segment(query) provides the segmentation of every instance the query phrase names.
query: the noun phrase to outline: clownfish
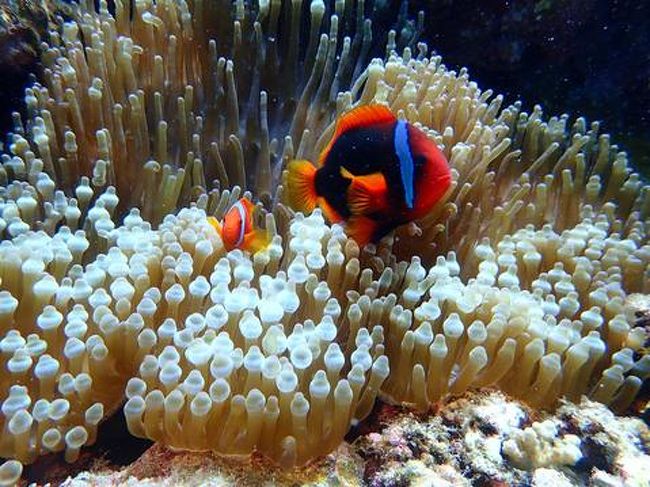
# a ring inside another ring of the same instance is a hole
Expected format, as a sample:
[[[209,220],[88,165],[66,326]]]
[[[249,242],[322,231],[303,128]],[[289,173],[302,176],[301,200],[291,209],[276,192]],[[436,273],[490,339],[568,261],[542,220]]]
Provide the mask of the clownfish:
[[[398,120],[388,108],[382,105],[364,105],[356,108],[343,115],[337,122],[333,136],[319,157],[317,167],[307,160],[293,160],[288,163],[286,184],[289,203],[295,210],[310,214],[317,205],[331,223],[345,222],[345,232],[363,246],[370,241],[376,241],[396,227],[425,216],[443,197],[451,186],[452,177],[447,160],[435,143],[416,127],[403,120]]]
[[[253,222],[253,213],[256,207],[251,201],[246,198],[242,198],[235,203],[226,213],[221,224],[215,217],[208,217],[208,221],[215,229],[220,236],[227,251],[235,249],[240,249],[254,253],[265,248],[269,245],[270,241],[266,231],[260,228],[256,228]]]

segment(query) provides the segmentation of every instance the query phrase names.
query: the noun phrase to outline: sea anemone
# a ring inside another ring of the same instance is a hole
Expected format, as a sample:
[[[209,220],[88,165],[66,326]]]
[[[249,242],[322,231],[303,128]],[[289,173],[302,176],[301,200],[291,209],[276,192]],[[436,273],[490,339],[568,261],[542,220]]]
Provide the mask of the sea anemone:
[[[624,412],[650,373],[649,356],[637,357],[647,337],[624,306],[627,293],[650,290],[648,231],[650,192],[607,136],[581,118],[570,124],[567,115],[544,120],[540,107],[526,114],[519,103],[502,108],[503,97],[479,89],[464,70],[450,71],[418,41],[418,27],[405,21],[389,33],[384,58],[368,59],[373,43],[369,11],[378,16],[381,2],[280,1],[117,1],[110,13],[105,2],[81,2],[42,44],[43,79],[26,90],[24,122],[17,112],[0,167],[0,300],[1,352],[6,372],[0,380],[3,434],[0,456],[11,459],[0,468],[0,480],[19,478],[22,466],[43,454],[65,450],[65,459],[74,462],[81,446],[95,442],[98,422],[123,404],[130,433],[179,448],[245,455],[257,449],[288,468],[333,450],[353,423],[368,416],[377,396],[424,410],[448,396],[473,387],[496,386],[539,407],[552,407],[561,396],[577,400],[583,393]],[[353,106],[378,102],[422,129],[443,148],[453,170],[453,187],[431,214],[362,249],[337,225],[329,226],[318,211],[306,217],[287,206],[282,187],[282,167],[292,158],[315,158],[331,136],[336,117]],[[227,253],[205,216],[221,217],[242,194],[257,202],[256,218],[273,243],[253,256],[238,250]]]

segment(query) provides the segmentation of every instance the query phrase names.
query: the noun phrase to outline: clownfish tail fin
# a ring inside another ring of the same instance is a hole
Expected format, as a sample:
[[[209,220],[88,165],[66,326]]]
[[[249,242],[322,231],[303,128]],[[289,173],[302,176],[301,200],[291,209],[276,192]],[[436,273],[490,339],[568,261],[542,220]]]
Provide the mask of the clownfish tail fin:
[[[242,244],[242,248],[254,254],[261,250],[267,248],[271,242],[271,240],[266,230],[260,229],[256,229],[245,236]]]
[[[216,231],[221,238],[222,236],[222,225],[218,220],[218,219],[212,216],[211,216],[207,218],[208,222]]]
[[[307,214],[312,212],[316,207],[318,196],[315,185],[315,177],[317,169],[307,160],[291,160],[287,166],[287,176],[286,181],[289,204],[293,209]]]

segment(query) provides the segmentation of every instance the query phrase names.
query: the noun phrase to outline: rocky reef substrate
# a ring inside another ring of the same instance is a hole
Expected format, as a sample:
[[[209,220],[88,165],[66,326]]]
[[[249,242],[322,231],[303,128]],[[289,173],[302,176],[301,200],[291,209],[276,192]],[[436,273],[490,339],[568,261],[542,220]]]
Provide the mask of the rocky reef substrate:
[[[159,444],[152,446],[131,464],[120,468],[107,460],[89,455],[88,470],[65,478],[65,472],[53,470],[59,478],[50,479],[54,484],[62,480],[65,487],[98,486],[145,486],[235,485],[239,487],[267,485],[354,486],[381,486],[424,485],[447,486],[499,485],[566,486],[572,485],[615,486],[646,486],[650,467],[650,430],[639,418],[616,416],[604,405],[584,399],[578,404],[564,403],[552,413],[532,409],[498,391],[484,390],[465,394],[450,401],[428,414],[418,415],[394,406],[381,404],[361,429],[351,431],[347,439],[335,452],[305,467],[288,471],[281,470],[257,455],[246,461],[203,453],[175,452]]]

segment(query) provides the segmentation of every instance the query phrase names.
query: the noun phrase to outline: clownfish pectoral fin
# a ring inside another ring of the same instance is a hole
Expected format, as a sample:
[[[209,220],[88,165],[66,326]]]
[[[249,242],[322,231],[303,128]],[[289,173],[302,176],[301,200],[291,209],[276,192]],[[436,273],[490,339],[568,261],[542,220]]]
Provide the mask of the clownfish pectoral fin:
[[[363,248],[366,244],[371,242],[375,236],[376,233],[379,228],[379,224],[374,220],[368,217],[359,215],[355,215],[348,219],[345,226],[345,231],[347,235],[356,241],[359,247]]]
[[[222,236],[222,225],[218,220],[217,218],[211,216],[207,218],[208,222],[216,231],[221,238]]]
[[[241,248],[254,254],[261,250],[265,249],[269,245],[271,241],[266,231],[262,229],[257,229],[245,235],[242,243]]]
[[[392,122],[397,119],[387,106],[376,104],[359,106],[349,111],[341,116],[336,125],[335,131],[327,146],[322,152],[319,158],[319,166],[324,165],[325,160],[337,138],[342,134],[350,130],[357,128],[365,127],[376,124]]]
[[[288,163],[287,170],[287,192],[290,206],[295,210],[305,213],[311,213],[316,206],[318,197],[315,185],[315,177],[317,169],[307,160],[293,160]]]
[[[352,174],[343,167],[341,167],[341,175],[345,178],[350,179],[351,183],[348,189],[348,206],[352,214],[360,215],[388,209],[388,203],[387,199],[388,189],[386,179],[382,173],[375,173],[357,176]]]

